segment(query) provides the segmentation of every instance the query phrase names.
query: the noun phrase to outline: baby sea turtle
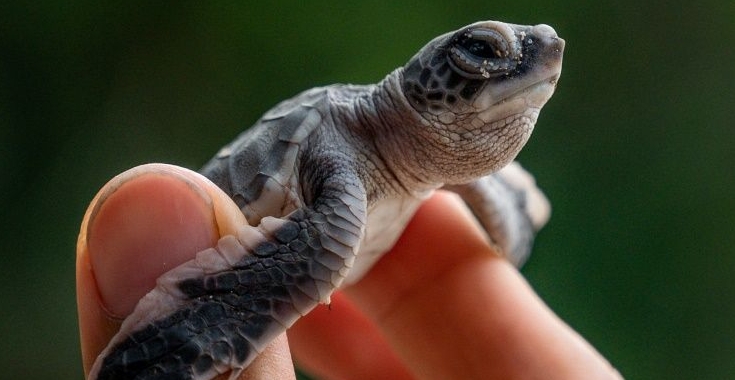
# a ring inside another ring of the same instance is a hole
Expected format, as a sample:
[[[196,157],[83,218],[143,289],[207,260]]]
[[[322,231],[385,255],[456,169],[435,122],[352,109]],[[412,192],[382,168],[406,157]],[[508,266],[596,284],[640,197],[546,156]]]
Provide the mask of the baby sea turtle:
[[[528,256],[535,232],[547,221],[549,205],[529,174],[513,161],[530,136],[540,110],[553,93],[560,74],[564,43],[548,25],[524,26],[490,21],[475,23],[433,39],[403,66],[375,85],[336,85],[311,89],[277,105],[221,151],[201,171],[233,198],[251,224],[240,228],[236,236],[225,236],[213,247],[198,253],[196,258],[164,274],[140,302],[93,365],[90,379],[209,379],[232,370],[233,379],[277,336],[321,302],[326,303],[336,288],[359,280],[396,241],[418,207],[435,189],[448,189],[462,196],[503,256],[519,266]]]

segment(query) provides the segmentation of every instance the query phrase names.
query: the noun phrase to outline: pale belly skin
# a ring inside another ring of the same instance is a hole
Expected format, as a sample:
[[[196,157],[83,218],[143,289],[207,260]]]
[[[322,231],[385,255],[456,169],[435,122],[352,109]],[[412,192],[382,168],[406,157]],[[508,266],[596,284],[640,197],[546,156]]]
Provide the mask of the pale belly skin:
[[[352,268],[344,281],[343,285],[349,285],[359,281],[380,258],[385,253],[392,248],[403,232],[406,226],[423,200],[416,198],[392,198],[379,201],[369,212],[367,226],[363,240]]]

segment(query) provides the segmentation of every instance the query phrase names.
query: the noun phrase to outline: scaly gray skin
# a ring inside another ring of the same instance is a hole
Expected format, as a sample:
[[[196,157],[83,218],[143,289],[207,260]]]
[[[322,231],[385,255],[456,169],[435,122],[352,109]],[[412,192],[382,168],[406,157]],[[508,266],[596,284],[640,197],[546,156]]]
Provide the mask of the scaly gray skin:
[[[534,234],[547,220],[550,207],[530,175],[512,161],[530,136],[540,110],[553,93],[560,71],[564,43],[548,25],[522,26],[495,22],[480,22],[438,37],[426,45],[402,68],[397,69],[375,86],[337,85],[309,90],[276,106],[213,158],[201,171],[233,198],[253,226],[242,226],[236,236],[224,236],[215,247],[199,252],[196,258],[166,273],[141,301],[94,364],[90,379],[209,379],[231,370],[233,380],[270,342],[320,302],[328,302],[331,293],[342,284],[355,282],[392,246],[419,205],[434,189],[445,188],[459,193],[474,212],[498,250],[516,264],[523,263],[529,252]]]

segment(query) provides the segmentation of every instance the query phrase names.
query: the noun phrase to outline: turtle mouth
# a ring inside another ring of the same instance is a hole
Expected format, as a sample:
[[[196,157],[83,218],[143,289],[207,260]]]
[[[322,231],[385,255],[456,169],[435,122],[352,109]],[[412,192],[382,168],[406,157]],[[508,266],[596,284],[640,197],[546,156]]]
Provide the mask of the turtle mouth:
[[[498,101],[492,103],[477,114],[478,118],[486,123],[491,123],[511,117],[515,115],[530,113],[537,113],[551,97],[555,90],[559,77],[558,73],[542,80],[536,81],[531,84],[503,95]]]
[[[501,105],[515,99],[522,98],[527,99],[527,106],[530,108],[541,108],[553,94],[556,88],[560,75],[556,74],[531,84],[502,97],[502,99],[494,103],[493,106]]]

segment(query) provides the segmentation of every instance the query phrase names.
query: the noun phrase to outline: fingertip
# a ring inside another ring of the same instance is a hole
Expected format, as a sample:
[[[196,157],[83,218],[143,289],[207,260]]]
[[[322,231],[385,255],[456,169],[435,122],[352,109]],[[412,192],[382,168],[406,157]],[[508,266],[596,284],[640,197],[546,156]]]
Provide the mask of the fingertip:
[[[156,278],[165,272],[190,259],[199,251],[213,245],[218,237],[211,199],[197,184],[176,173],[143,171],[116,178],[103,189],[89,216],[86,233],[86,243],[92,272],[96,281],[102,306],[113,317],[123,318],[131,312],[139,299],[154,287]]]
[[[132,312],[139,300],[155,286],[157,278],[171,269],[195,257],[198,252],[215,245],[220,236],[232,234],[247,221],[233,201],[213,183],[198,173],[176,166],[161,164],[147,164],[129,170],[115,177],[102,188],[90,204],[83,220],[77,246],[77,296],[83,365],[87,374],[98,355],[118,330],[123,319]],[[240,379],[295,378],[286,339],[284,335],[271,344],[241,375]]]
[[[198,251],[214,244],[219,235],[217,207],[222,207],[218,198],[216,186],[182,169],[170,165],[150,164],[131,169],[110,180],[98,193],[89,206],[83,219],[77,244],[77,301],[83,362],[86,372],[90,368],[95,358],[118,329],[122,319],[130,313],[140,298],[154,287],[156,278],[167,270],[193,257]],[[237,217],[224,221],[232,223],[238,222]]]

